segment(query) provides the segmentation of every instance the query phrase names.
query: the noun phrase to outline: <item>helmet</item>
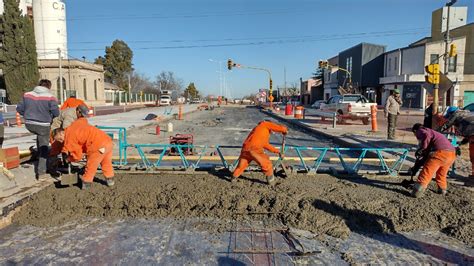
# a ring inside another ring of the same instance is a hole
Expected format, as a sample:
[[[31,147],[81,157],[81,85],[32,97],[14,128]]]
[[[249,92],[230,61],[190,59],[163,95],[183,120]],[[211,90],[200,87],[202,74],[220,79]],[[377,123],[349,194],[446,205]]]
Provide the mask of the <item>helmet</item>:
[[[449,106],[446,110],[444,117],[447,118],[457,111],[459,110],[459,108],[454,106]]]

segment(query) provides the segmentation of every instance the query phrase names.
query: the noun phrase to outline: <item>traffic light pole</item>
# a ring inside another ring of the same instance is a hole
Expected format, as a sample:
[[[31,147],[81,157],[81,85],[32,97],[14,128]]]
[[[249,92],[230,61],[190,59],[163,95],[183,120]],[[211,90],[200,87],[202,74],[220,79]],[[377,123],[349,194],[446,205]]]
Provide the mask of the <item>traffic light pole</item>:
[[[439,104],[439,83],[435,84],[434,85],[433,95],[433,99],[432,118],[432,129],[437,129],[437,119],[436,115],[438,114]]]
[[[451,5],[449,3],[447,6],[447,18],[446,29],[445,44],[444,63],[444,72],[446,76],[448,75],[449,71],[449,59],[450,57],[448,55],[448,47],[450,40],[450,31],[449,27],[450,19],[450,9]],[[447,105],[447,92],[446,90],[443,94],[443,109],[444,111]]]
[[[236,67],[241,68],[257,70],[264,71],[268,74],[269,80],[269,92],[270,108],[274,107],[273,106],[273,89],[272,75],[270,70],[263,68],[258,67],[246,66],[236,64],[235,63]]]

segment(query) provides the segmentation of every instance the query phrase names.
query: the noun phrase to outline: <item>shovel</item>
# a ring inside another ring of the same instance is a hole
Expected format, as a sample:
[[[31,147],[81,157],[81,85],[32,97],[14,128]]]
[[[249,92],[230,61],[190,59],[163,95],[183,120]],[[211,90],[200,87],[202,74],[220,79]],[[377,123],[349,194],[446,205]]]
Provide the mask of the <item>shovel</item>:
[[[289,177],[288,169],[287,168],[283,161],[284,154],[285,150],[286,142],[286,135],[283,135],[282,146],[280,151],[280,155],[279,162],[275,167],[275,169],[277,169],[279,165],[281,167],[284,173],[285,177]]]
[[[68,173],[61,176],[61,185],[63,186],[67,186],[74,185],[78,183],[79,183],[79,179],[77,173],[71,173],[71,164],[69,163],[67,167],[68,167]]]

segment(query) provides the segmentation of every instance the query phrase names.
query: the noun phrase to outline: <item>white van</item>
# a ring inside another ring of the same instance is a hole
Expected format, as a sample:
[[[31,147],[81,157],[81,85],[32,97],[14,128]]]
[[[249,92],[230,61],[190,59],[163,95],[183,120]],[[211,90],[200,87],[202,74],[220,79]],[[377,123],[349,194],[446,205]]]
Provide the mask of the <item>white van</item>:
[[[162,106],[167,106],[171,105],[171,96],[169,95],[162,95],[160,98],[160,100],[159,105]]]

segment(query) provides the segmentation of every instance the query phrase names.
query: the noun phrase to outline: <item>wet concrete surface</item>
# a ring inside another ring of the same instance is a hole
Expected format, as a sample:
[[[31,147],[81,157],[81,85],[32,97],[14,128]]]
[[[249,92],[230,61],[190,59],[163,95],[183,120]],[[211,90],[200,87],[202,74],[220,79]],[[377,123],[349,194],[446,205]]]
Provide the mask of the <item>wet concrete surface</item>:
[[[267,241],[267,245],[258,246],[258,233],[251,236],[245,233],[227,232],[212,234],[195,229],[196,220],[145,220],[141,219],[114,221],[106,221],[98,219],[89,219],[55,227],[41,228],[29,226],[12,226],[0,232],[0,263],[7,265],[17,264],[30,265],[56,264],[133,265],[268,265],[322,265],[373,264],[419,264],[442,265],[449,264],[468,265],[474,264],[474,251],[453,240],[434,232],[420,232],[372,237],[354,233],[346,241],[326,236],[322,238],[304,231],[296,231],[292,234],[307,252],[317,252],[306,256],[296,256],[295,251],[282,235],[274,231],[272,244]],[[236,247],[242,250],[268,250],[276,253],[245,254],[233,252],[240,251]],[[247,224],[239,224],[240,228],[249,228]]]

